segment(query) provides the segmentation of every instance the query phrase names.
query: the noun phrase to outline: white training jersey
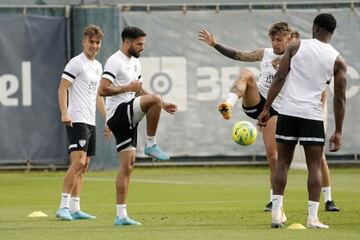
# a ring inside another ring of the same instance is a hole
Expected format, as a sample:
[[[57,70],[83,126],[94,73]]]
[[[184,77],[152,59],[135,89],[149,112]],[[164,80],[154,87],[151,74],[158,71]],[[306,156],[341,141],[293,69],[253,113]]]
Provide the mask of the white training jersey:
[[[109,57],[105,64],[103,73],[102,77],[111,81],[115,87],[129,85],[132,81],[137,80],[142,81],[141,74],[141,64],[139,59],[133,57],[129,58],[122,52],[119,50]],[[115,95],[106,97],[106,104],[107,120],[113,116],[118,105],[124,102],[127,102],[135,98],[135,92],[126,92]]]
[[[96,124],[96,104],[97,90],[101,79],[102,67],[101,63],[96,60],[89,60],[83,52],[70,60],[66,66],[64,71],[62,75],[62,78],[67,80],[72,83],[68,90],[69,95],[68,98],[68,112],[73,122],[78,123],[84,123],[95,126]]]
[[[283,87],[283,103],[280,109],[279,113],[286,115],[315,120],[323,120],[323,110],[321,100],[321,95],[333,77],[335,60],[340,53],[329,44],[322,42],[316,39],[307,39],[305,40],[301,40],[299,49],[291,59],[290,65],[290,69]]]
[[[276,58],[278,58],[282,56],[280,55],[275,54],[272,48],[265,48],[264,50],[264,54],[261,62],[260,63],[260,76],[257,82],[257,86],[260,93],[266,100],[268,93],[268,92],[273,79],[276,72],[276,68],[275,70],[271,62]],[[272,106],[277,112],[280,108],[281,94],[279,94],[272,104]]]

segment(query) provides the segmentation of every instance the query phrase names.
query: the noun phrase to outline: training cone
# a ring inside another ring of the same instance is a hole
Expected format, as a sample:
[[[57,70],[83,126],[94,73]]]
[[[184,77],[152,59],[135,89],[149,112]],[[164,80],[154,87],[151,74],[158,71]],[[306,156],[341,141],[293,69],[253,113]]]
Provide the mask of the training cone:
[[[294,223],[292,224],[286,228],[289,229],[297,229],[295,230],[302,229],[306,229],[306,227],[299,223]]]
[[[33,212],[32,213],[27,216],[29,217],[47,217],[49,216],[41,211],[35,211]]]

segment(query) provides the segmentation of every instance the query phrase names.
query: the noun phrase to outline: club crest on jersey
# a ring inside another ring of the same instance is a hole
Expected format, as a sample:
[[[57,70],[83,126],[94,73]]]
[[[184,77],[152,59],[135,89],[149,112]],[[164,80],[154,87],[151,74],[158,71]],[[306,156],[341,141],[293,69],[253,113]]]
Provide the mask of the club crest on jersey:
[[[86,140],[84,139],[80,139],[79,141],[79,145],[82,147],[84,147],[86,143]]]

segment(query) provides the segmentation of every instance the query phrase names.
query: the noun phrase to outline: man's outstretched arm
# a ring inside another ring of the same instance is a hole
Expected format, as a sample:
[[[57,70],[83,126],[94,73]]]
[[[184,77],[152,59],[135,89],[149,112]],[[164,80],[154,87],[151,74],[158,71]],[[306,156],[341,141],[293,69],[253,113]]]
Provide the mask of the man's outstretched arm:
[[[240,61],[251,62],[261,61],[263,57],[264,53],[264,49],[260,49],[250,52],[243,52],[228,48],[216,42],[214,35],[210,32],[205,29],[201,29],[198,35],[199,39],[199,40],[204,42],[210,46],[213,47],[219,52],[225,56],[232,59]]]

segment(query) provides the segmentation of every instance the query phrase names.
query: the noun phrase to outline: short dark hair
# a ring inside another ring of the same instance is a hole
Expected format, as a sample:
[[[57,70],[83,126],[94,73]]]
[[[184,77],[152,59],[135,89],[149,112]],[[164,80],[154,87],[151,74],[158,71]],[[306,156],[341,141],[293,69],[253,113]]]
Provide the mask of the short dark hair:
[[[331,14],[326,13],[322,13],[318,15],[314,18],[313,24],[318,26],[319,27],[324,29],[331,33],[333,33],[336,28],[337,23],[335,17]]]
[[[84,28],[83,33],[83,37],[86,37],[87,36],[91,38],[91,37],[96,36],[101,40],[104,35],[101,29],[96,25],[91,24],[89,25],[88,25]]]
[[[288,24],[289,23],[284,22],[280,22],[272,25],[268,33],[270,37],[272,37],[279,33],[288,34],[290,34],[292,30],[291,29]]]
[[[141,37],[145,37],[146,35],[146,33],[144,31],[137,27],[125,27],[121,33],[122,41],[125,41],[125,39],[129,39],[133,40],[138,38]]]

